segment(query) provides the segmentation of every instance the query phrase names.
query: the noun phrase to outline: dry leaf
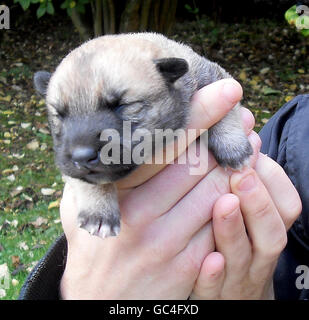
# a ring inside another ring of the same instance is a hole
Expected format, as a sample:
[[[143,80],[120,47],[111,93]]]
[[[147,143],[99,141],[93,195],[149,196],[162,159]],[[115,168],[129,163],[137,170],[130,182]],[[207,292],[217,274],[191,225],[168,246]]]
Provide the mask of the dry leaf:
[[[42,194],[45,195],[49,196],[55,193],[56,190],[55,189],[47,188],[42,188],[41,191]]]
[[[239,76],[238,76],[240,80],[245,81],[247,78],[246,72],[244,70],[240,72]]]
[[[10,102],[11,100],[11,96],[9,95],[5,97],[1,97],[0,95],[0,101]]]
[[[28,250],[29,250],[29,248],[27,244],[23,241],[24,242],[19,242],[17,245],[19,249]]]
[[[24,129],[25,129],[31,126],[31,123],[21,123],[21,127]]]
[[[60,205],[60,199],[57,200],[49,203],[48,210],[52,209],[53,208],[58,208]]]
[[[37,149],[39,146],[39,142],[37,140],[33,140],[27,144],[26,147],[31,150],[32,150],[32,151]]]
[[[48,219],[42,217],[38,217],[35,221],[29,223],[32,225],[36,228],[38,228],[42,226],[43,224],[47,224],[48,223]]]
[[[13,174],[10,175],[6,178],[11,182],[15,181],[15,175]]]
[[[14,256],[11,256],[11,260],[14,267],[15,268],[17,268],[20,264],[20,257],[16,255],[12,255]]]
[[[12,284],[13,286],[17,286],[19,283],[19,281],[18,280],[14,278],[13,280],[12,278]]]

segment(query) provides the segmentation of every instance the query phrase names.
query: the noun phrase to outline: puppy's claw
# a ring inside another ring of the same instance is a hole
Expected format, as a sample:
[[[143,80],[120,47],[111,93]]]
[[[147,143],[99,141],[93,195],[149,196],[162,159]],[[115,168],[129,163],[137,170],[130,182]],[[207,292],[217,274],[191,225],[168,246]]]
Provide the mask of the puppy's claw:
[[[103,214],[86,214],[85,212],[81,212],[78,217],[78,223],[79,227],[89,232],[90,235],[94,235],[104,239],[111,236],[117,236],[120,231],[120,223],[119,214],[111,215],[107,216],[107,217]]]

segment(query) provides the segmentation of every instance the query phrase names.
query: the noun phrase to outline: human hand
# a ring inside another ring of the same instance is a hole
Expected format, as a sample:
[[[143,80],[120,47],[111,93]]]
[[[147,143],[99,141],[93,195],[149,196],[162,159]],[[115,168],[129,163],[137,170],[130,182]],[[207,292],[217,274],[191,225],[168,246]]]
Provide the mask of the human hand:
[[[216,201],[213,212],[213,229],[217,252],[210,253],[205,259],[190,299],[269,299],[274,298],[272,284],[273,275],[279,256],[287,243],[287,232],[301,211],[301,201],[296,190],[282,168],[270,158],[260,153],[256,163],[255,170],[249,169],[242,172],[233,174],[230,181],[232,194],[225,194]]]
[[[229,192],[229,177],[223,169],[218,167],[214,159],[209,154],[209,159],[200,159],[209,163],[206,176],[189,175],[189,164],[183,165],[144,166],[135,172],[132,176],[118,184],[120,205],[122,217],[122,229],[120,235],[115,238],[101,239],[90,235],[84,230],[77,228],[76,219],[77,211],[73,192],[66,186],[60,210],[63,227],[68,243],[68,254],[66,267],[61,283],[61,294],[64,299],[186,299],[191,292],[202,262],[207,254],[214,250],[214,244],[210,221],[213,204],[220,195]],[[208,128],[223,117],[238,101],[242,94],[240,86],[233,80],[223,80],[210,85],[200,90],[193,99],[191,120],[189,128]],[[224,83],[232,83],[233,87],[229,89],[230,99],[222,95]],[[244,111],[244,117],[247,128],[252,128],[253,124],[252,116]]]

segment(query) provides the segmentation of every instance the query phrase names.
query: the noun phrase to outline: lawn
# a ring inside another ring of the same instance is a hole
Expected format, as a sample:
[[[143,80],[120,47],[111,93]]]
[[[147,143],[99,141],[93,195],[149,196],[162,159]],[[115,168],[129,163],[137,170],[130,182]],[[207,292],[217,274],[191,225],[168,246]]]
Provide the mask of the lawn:
[[[22,284],[33,266],[44,254],[52,242],[62,231],[59,215],[59,205],[63,184],[60,174],[54,164],[51,138],[47,122],[44,101],[34,93],[32,82],[33,72],[42,69],[52,71],[65,54],[80,43],[78,34],[74,32],[69,20],[62,17],[46,17],[47,19],[37,22],[27,21],[16,30],[0,30],[4,33],[0,48],[0,237],[0,265],[6,264],[10,275],[9,288],[1,291],[2,299],[16,299]],[[172,38],[191,44],[194,49],[222,65],[243,85],[244,91],[243,103],[250,108],[256,117],[256,130],[259,130],[279,107],[297,95],[309,92],[309,83],[308,40],[299,35],[284,22],[261,20],[240,24],[217,24],[204,17],[198,22],[182,22],[177,24]]]

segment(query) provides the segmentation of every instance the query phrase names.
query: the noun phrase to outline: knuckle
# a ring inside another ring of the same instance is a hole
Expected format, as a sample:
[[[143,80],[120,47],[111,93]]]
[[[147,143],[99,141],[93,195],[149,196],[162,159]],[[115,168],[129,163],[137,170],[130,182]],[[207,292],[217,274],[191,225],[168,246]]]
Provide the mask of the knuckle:
[[[277,236],[273,238],[273,240],[271,244],[267,246],[257,248],[257,250],[263,258],[264,259],[268,261],[275,261],[284,249],[287,243],[287,235],[285,231],[283,232],[284,231],[280,232]]]
[[[256,208],[255,212],[252,214],[257,218],[262,218],[269,214],[271,211],[272,213],[272,207],[270,202],[268,200],[267,202],[261,205],[260,207]]]
[[[176,268],[177,269],[177,273],[187,278],[192,278],[192,275],[196,275],[198,274],[201,267],[201,261],[198,260],[200,259],[197,259],[196,255],[192,254],[189,252],[185,255],[184,259],[181,259],[181,262],[179,262]]]
[[[220,196],[225,194],[229,192],[229,184],[228,177],[225,175],[221,175],[209,175],[208,178],[211,178],[212,186],[214,189],[215,193]]]
[[[252,255],[251,252],[248,254],[241,254],[237,257],[235,257],[236,259],[234,261],[233,265],[234,265],[233,269],[240,271],[244,270],[246,268],[250,265],[252,259]]]

